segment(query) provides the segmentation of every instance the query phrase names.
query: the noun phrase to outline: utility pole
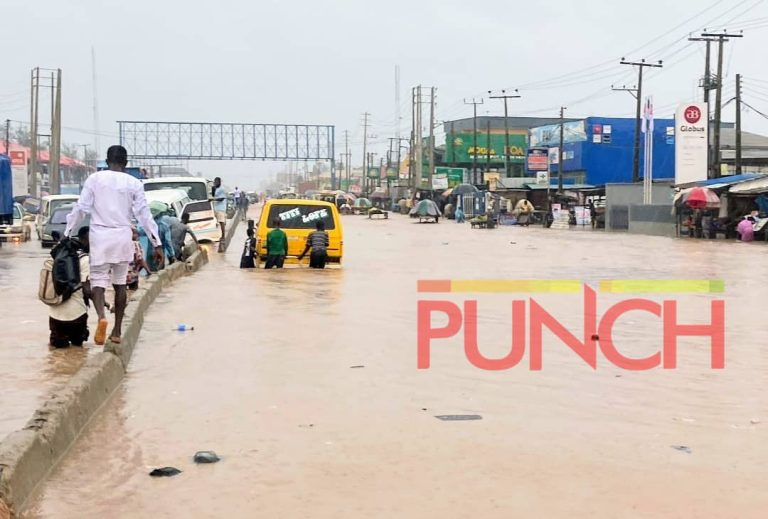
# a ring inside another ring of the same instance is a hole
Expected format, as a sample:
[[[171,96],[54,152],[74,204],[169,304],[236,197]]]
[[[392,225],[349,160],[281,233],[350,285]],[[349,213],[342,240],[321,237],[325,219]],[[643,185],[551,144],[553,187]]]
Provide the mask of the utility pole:
[[[415,94],[415,88],[412,88],[411,93],[412,97],[411,110],[412,114],[411,129],[409,148],[408,175],[408,183],[409,189],[413,187],[414,170],[415,150],[415,129],[416,123]]]
[[[40,69],[41,68],[37,67],[31,70],[31,102],[30,133],[31,137],[30,152],[29,191],[32,196],[38,196],[37,175],[38,147],[38,119],[39,97]]]
[[[742,174],[742,136],[741,113],[741,100],[742,96],[741,85],[741,74],[736,74],[736,111],[735,118],[736,116],[735,153],[735,174],[738,175]]]
[[[429,150],[428,163],[429,167],[428,176],[428,181],[429,189],[433,189],[433,176],[435,167],[434,160],[434,153],[435,149],[434,142],[434,128],[435,106],[435,87],[431,87],[430,94],[431,101],[430,104],[430,116],[429,139]]]
[[[423,165],[423,133],[422,102],[421,85],[416,87],[416,115],[415,138],[415,185],[415,189],[420,190],[422,187]]]
[[[364,190],[367,185],[368,168],[367,163],[367,139],[368,119],[371,114],[367,112],[364,112],[363,117],[363,157],[364,161],[363,168],[363,186]]]
[[[563,175],[565,154],[564,151],[564,114],[567,107],[560,107],[560,128],[558,156],[558,193],[561,194],[563,193]]]
[[[85,164],[86,172],[86,177],[87,177],[89,173],[88,166],[88,156],[87,152],[88,144],[81,144],[83,145],[79,145],[83,148],[83,163]]]
[[[729,41],[729,38],[741,38],[744,34],[730,34],[724,31],[723,33],[702,33],[701,38],[715,38],[718,42],[718,55],[717,78],[716,89],[715,112],[713,148],[712,174],[713,178],[720,178],[721,174],[721,146],[720,148],[721,134],[722,102],[723,70],[723,60],[724,42]]]
[[[349,131],[345,129],[344,133],[345,137],[345,158],[344,162],[345,166],[346,186],[346,191],[349,191],[350,185],[350,170],[351,166],[350,163],[351,159],[351,155],[349,149]]]
[[[638,79],[636,97],[636,119],[634,143],[633,168],[632,175],[632,182],[639,182],[640,143],[641,123],[641,108],[642,91],[643,71],[645,67],[660,68],[664,65],[661,59],[656,63],[648,63],[643,59],[637,62],[626,61],[623,57],[620,63],[624,65],[638,66]]]
[[[486,121],[486,145],[487,143],[486,150],[486,171],[490,171],[491,161],[492,146],[491,141],[491,123],[490,118]]]
[[[711,44],[717,39],[700,37],[698,38],[694,37],[687,40],[692,42],[701,41],[706,42],[705,53],[705,63],[704,76],[700,84],[703,90],[703,100],[706,105],[707,139],[707,174],[710,179],[713,175],[712,170],[712,148],[710,143],[711,133],[711,125],[710,102],[710,93],[713,84],[711,72]]]
[[[61,144],[61,103],[62,73],[61,69],[57,69],[52,75],[52,94],[55,90],[55,97],[52,95],[52,104],[53,107],[51,129],[51,145],[49,151],[49,160],[50,188],[52,194],[60,194],[61,174],[60,166]],[[55,74],[55,83],[53,80]]]
[[[97,85],[97,78],[96,65],[95,50],[93,46],[91,49],[92,79],[92,84],[93,104],[92,108],[95,152],[98,154],[101,153],[100,143],[99,126],[98,104]]]
[[[491,99],[503,99],[504,103],[504,115],[505,137],[504,164],[505,174],[506,177],[512,177],[509,166],[509,155],[510,151],[508,111],[508,99],[520,98],[521,96],[517,94],[518,90],[516,89],[514,95],[507,95],[505,90],[501,90],[502,95],[496,96],[491,95],[492,91],[487,91]]]
[[[471,102],[464,98],[464,105],[473,105],[473,165],[472,176],[471,176],[473,183],[476,183],[477,165],[477,104],[484,104],[484,100],[477,101],[473,98]]]

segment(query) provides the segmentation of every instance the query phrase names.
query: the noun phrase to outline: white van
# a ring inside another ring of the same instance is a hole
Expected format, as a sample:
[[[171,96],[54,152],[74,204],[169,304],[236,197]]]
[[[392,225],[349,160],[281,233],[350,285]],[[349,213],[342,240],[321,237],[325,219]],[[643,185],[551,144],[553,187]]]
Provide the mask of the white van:
[[[160,177],[162,178],[147,179],[143,181],[145,192],[148,200],[156,193],[169,190],[175,191],[180,190],[187,194],[188,201],[184,209],[189,215],[189,221],[188,225],[199,241],[219,241],[221,237],[221,231],[214,214],[211,198],[211,191],[213,183],[203,178],[195,177]],[[181,217],[181,211],[176,215]]]
[[[43,237],[42,232],[43,228],[54,212],[57,208],[67,205],[73,205],[79,201],[79,195],[65,194],[61,195],[51,195],[42,197],[40,209],[35,220],[35,225],[38,239],[42,240]]]

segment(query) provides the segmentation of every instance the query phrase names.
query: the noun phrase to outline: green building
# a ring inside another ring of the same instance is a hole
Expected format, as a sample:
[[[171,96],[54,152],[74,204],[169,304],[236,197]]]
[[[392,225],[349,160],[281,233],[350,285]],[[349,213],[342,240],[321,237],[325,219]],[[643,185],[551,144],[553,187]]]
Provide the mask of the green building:
[[[526,156],[529,143],[529,132],[531,128],[560,123],[560,118],[508,117],[506,128],[504,117],[490,116],[478,116],[475,123],[474,117],[444,122],[445,141],[444,149],[438,150],[440,166],[467,168],[470,173],[470,183],[482,185],[485,173],[498,172],[501,177],[518,177],[529,176],[526,166]],[[505,154],[509,163],[509,171],[504,175]],[[507,127],[509,134],[509,148],[506,149],[506,135]],[[476,126],[478,133],[473,132]]]

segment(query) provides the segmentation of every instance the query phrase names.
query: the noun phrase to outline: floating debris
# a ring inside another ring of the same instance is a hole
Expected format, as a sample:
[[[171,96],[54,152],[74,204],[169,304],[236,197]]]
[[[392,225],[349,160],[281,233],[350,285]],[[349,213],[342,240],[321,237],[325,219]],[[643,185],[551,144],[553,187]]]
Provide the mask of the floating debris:
[[[182,471],[174,467],[164,467],[160,468],[156,468],[148,474],[153,477],[169,477],[177,475],[181,473]]]
[[[683,445],[672,445],[671,447],[676,450],[690,454],[692,453],[692,452],[691,448]]]
[[[483,418],[479,415],[437,415],[435,417],[441,420],[446,421],[461,421],[476,420],[480,420]]]
[[[363,365],[353,365],[355,366],[350,366],[350,369],[355,369],[362,368],[366,367]]]
[[[195,463],[201,464],[216,463],[221,459],[215,452],[211,451],[200,451],[194,454],[193,459]]]

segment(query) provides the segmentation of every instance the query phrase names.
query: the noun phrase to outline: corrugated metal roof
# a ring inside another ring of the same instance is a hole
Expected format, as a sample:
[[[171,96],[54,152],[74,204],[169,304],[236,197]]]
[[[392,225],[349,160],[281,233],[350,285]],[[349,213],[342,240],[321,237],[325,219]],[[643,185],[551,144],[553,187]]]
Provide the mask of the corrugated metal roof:
[[[563,184],[563,190],[566,191],[593,189],[596,187],[588,184]],[[530,183],[525,186],[531,190],[546,190],[548,186],[540,184]],[[558,184],[554,183],[549,186],[550,189],[558,189]]]
[[[764,177],[766,175],[754,173],[747,173],[749,174],[735,175],[695,182],[682,184],[678,184],[677,187],[708,187],[712,189],[715,189],[732,185],[758,178]]]
[[[768,192],[768,176],[763,176],[763,177],[750,180],[735,185],[729,189],[729,193],[738,194],[756,194],[766,192]]]

